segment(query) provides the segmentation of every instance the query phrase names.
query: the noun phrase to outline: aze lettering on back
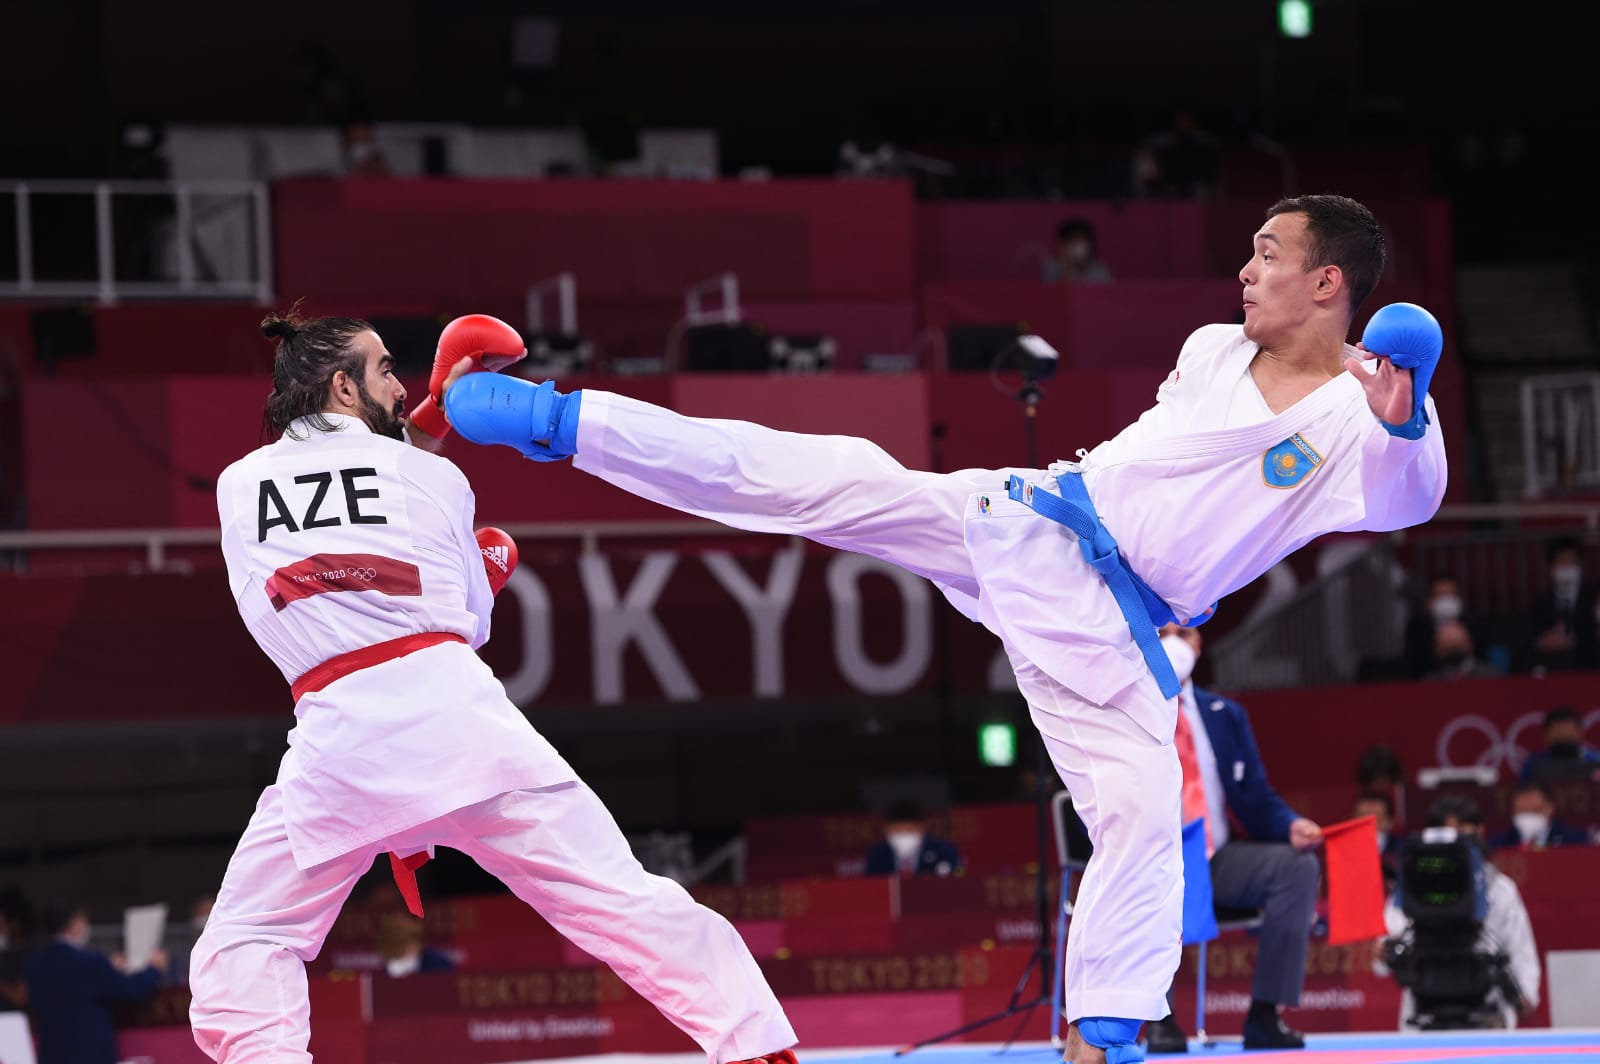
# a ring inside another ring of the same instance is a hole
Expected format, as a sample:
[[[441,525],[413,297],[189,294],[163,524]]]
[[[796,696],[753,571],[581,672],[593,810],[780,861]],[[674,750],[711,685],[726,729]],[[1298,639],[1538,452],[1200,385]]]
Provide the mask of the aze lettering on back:
[[[309,485],[314,488],[298,523],[284,499],[284,493],[272,479],[260,480],[258,499],[258,542],[264,542],[270,529],[281,526],[291,533],[307,529],[337,526],[343,524],[347,517],[349,524],[387,524],[387,518],[381,515],[362,513],[360,506],[361,500],[380,498],[380,489],[357,487],[357,480],[377,476],[376,468],[362,467],[337,470],[337,475],[341,483],[346,507],[346,518],[335,514],[324,515],[321,511],[335,476],[334,472],[317,472],[293,477],[295,485]]]

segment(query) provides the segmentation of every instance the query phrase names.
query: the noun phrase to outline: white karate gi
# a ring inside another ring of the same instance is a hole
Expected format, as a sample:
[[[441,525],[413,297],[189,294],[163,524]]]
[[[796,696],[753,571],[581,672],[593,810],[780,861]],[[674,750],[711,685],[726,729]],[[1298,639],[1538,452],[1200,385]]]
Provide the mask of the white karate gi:
[[[441,844],[467,853],[588,953],[602,960],[702,1046],[714,1064],[753,1057],[794,1045],[794,1033],[743,941],[725,919],[695,903],[677,883],[644,872],[603,804],[507,698],[501,685],[473,651],[488,639],[492,598],[473,530],[474,496],[458,468],[441,458],[372,432],[356,418],[327,414],[340,430],[321,433],[299,420],[284,437],[230,465],[218,481],[219,514],[230,585],[248,629],[289,681],[337,655],[417,633],[440,632],[462,636],[349,674],[300,699],[277,781],[265,791],[232,859],[191,964],[191,1020],[199,1046],[219,1062],[308,1062],[309,1010],[303,962],[314,957],[355,882],[385,850],[407,855]]]
[[[1181,957],[1180,769],[1173,747],[1175,703],[1163,698],[1110,591],[1082,557],[1072,532],[1006,497],[1007,474],[1053,489],[1057,472],[1005,469],[934,474],[907,470],[875,445],[856,438],[797,435],[736,421],[692,419],[625,397],[585,390],[577,434],[576,466],[647,499],[748,530],[794,534],[889,561],[933,580],[956,607],[1000,636],[1045,743],[1095,844],[1095,857],[1079,887],[1064,986],[1068,1015],[1156,1019],[1168,1013],[1165,993]],[[1424,521],[1437,509],[1445,486],[1445,462],[1437,421],[1418,442],[1392,438],[1372,414],[1359,382],[1344,374],[1274,417],[1247,376],[1256,348],[1236,325],[1203,327],[1190,337],[1153,407],[1125,431],[1086,455],[1081,468],[1095,506],[1133,568],[1183,617],[1197,615],[1318,535],[1343,530],[1391,530]]]

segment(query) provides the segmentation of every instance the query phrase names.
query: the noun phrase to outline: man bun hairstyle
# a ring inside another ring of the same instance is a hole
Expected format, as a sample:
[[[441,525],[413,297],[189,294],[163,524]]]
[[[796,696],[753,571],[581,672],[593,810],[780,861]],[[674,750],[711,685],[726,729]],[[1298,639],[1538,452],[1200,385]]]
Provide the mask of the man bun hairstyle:
[[[302,417],[317,431],[335,431],[337,427],[323,415],[330,383],[340,370],[360,382],[364,380],[364,357],[354,346],[355,338],[374,327],[363,319],[344,317],[304,317],[300,312],[301,301],[297,301],[286,314],[269,314],[259,325],[264,336],[274,341],[273,390],[266,402],[263,417],[263,435],[272,439],[285,432],[294,435],[289,426]]]

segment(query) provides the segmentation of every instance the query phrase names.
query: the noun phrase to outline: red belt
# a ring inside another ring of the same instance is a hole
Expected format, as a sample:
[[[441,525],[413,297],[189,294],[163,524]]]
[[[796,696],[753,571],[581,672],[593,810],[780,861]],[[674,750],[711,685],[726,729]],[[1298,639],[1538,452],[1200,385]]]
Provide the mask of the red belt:
[[[465,643],[466,639],[453,633],[425,632],[392,639],[335,656],[310,669],[292,682],[291,689],[296,703],[305,695],[318,691],[349,674],[401,657],[422,649],[450,641]]]
[[[465,638],[452,633],[426,632],[396,638],[335,656],[312,668],[292,682],[291,689],[296,703],[307,694],[318,691],[349,674],[398,658],[428,647],[451,641],[465,643]],[[429,859],[425,851],[402,858],[392,851],[389,855],[394,879],[409,911],[420,919],[424,914],[414,871]]]

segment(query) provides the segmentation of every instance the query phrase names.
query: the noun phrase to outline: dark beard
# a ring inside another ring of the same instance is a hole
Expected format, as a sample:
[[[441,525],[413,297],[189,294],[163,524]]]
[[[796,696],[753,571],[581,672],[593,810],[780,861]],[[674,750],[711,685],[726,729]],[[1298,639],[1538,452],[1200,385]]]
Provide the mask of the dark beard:
[[[403,405],[397,401],[392,410],[386,410],[375,400],[362,382],[358,382],[358,391],[361,403],[361,418],[373,433],[401,441],[405,439],[402,419]]]

